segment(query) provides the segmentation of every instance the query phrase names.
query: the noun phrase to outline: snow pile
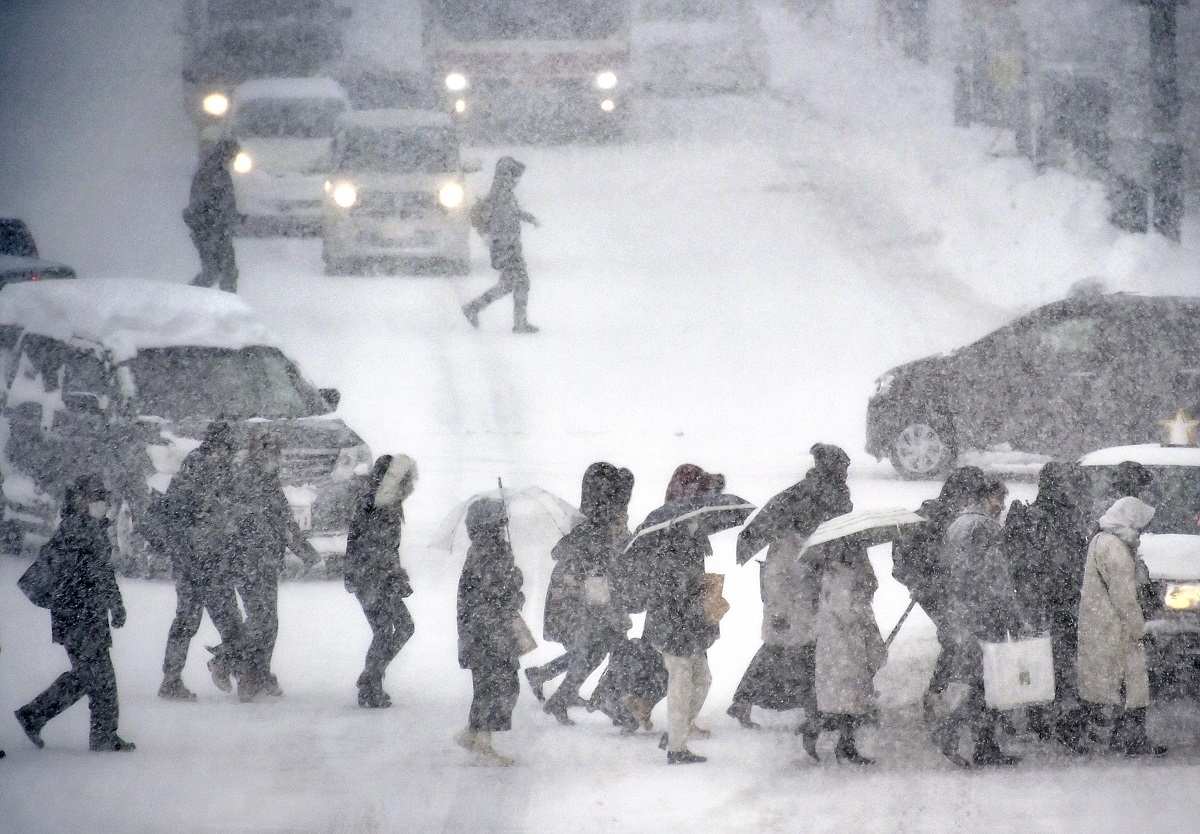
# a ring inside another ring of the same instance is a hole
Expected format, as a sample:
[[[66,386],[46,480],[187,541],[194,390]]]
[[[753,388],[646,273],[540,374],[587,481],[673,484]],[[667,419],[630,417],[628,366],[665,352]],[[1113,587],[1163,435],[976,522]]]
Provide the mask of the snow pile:
[[[1145,563],[1152,579],[1159,580],[1177,580],[1189,582],[1200,580],[1200,535],[1178,534],[1157,534],[1147,533],[1142,535],[1138,549],[1138,555]]]
[[[1200,466],[1200,448],[1162,445],[1156,444],[1140,444],[1130,446],[1114,447],[1093,451],[1081,458],[1080,464],[1084,466],[1115,466],[1124,461],[1133,461],[1146,466],[1154,466],[1193,467]]]

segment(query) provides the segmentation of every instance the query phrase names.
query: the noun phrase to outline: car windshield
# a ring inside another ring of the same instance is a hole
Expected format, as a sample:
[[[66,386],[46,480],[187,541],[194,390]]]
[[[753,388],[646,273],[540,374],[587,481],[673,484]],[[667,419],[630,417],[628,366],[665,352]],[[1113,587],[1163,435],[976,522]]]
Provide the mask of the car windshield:
[[[1155,515],[1145,532],[1153,533],[1200,534],[1196,519],[1200,511],[1200,467],[1175,466],[1147,467],[1154,479],[1140,497],[1155,508]],[[1084,471],[1088,473],[1094,514],[1099,517],[1115,499],[1110,489],[1110,481],[1117,467],[1084,467]]]
[[[439,0],[433,5],[441,23],[452,37],[468,41],[508,39],[598,39],[611,37],[619,32],[627,20],[628,5],[620,0],[493,0],[482,4],[474,0]]]
[[[335,150],[336,168],[341,171],[368,171],[402,173],[439,173],[455,171],[460,167],[459,150],[455,132],[450,128],[415,128],[399,130],[347,130],[340,136]]]
[[[717,21],[732,14],[733,6],[726,0],[643,0],[640,9],[640,15],[643,20],[652,21]]]
[[[36,246],[31,234],[23,221],[14,219],[0,219],[0,254],[23,257],[31,257],[36,258],[38,254]]]
[[[306,77],[316,75],[323,63],[337,58],[341,48],[339,35],[325,26],[302,23],[282,24],[269,30],[229,29],[220,32],[206,43],[193,71],[198,78],[234,82],[254,78],[277,77]]]
[[[325,413],[329,410],[319,393],[308,385],[291,362],[277,349],[258,346],[240,349],[178,347],[141,350],[129,363],[137,390],[139,413],[172,419],[223,416],[233,419],[302,417]]]
[[[327,10],[328,0],[208,0],[208,14],[210,22],[215,25],[256,22],[270,22],[293,17],[303,17],[310,18]]]
[[[235,131],[238,136],[254,138],[327,138],[333,135],[338,115],[344,110],[344,103],[337,99],[274,99],[264,98],[250,100],[238,105],[235,120]]]

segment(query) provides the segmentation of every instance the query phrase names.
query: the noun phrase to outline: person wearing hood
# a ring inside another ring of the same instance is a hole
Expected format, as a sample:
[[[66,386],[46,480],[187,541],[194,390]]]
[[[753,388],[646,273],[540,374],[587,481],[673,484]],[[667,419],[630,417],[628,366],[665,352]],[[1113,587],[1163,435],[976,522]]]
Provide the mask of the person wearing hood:
[[[816,731],[817,706],[814,693],[815,627],[820,578],[814,574],[811,563],[797,558],[805,539],[823,522],[852,510],[853,506],[846,480],[850,457],[837,446],[817,443],[810,450],[815,463],[802,480],[772,498],[738,535],[738,564],[746,563],[764,547],[768,548],[760,579],[763,604],[762,644],[740,681],[727,713],[748,730],[760,727],[750,716],[754,705],[775,710],[805,709],[805,722],[801,730],[811,741]]]
[[[569,707],[584,704],[578,690],[614,647],[619,644],[632,624],[628,616],[614,605],[610,573],[629,538],[628,507],[634,482],[633,473],[606,462],[597,462],[588,467],[583,476],[580,509],[585,519],[557,543],[552,553],[555,563],[546,596],[543,636],[567,646],[567,653],[544,666],[526,669],[525,674],[535,695],[540,701],[542,684],[558,674],[566,672],[564,681],[546,703],[543,710],[563,724],[573,724],[567,713]],[[636,721],[629,715],[624,722],[628,728],[636,728]]]
[[[52,640],[65,648],[72,667],[36,698],[16,711],[16,718],[30,741],[38,748],[45,746],[39,733],[44,725],[86,695],[89,699],[90,715],[89,749],[93,751],[133,751],[135,746],[117,734],[119,711],[116,676],[110,656],[112,642],[110,628],[122,628],[127,618],[111,561],[111,545],[108,534],[109,495],[99,476],[83,475],[67,487],[60,524],[38,556],[48,569]]]
[[[242,218],[237,209],[233,180],[229,168],[240,151],[238,143],[233,138],[223,138],[214,143],[204,155],[192,179],[188,206],[184,209],[183,216],[199,256],[202,269],[192,282],[194,286],[209,287],[218,285],[221,290],[236,293],[238,280],[233,238]]]
[[[474,501],[467,510],[466,527],[471,542],[459,581],[457,599],[458,659],[460,667],[471,672],[473,693],[467,728],[455,736],[456,743],[489,764],[510,765],[514,760],[496,752],[492,744],[492,733],[511,730],[511,716],[519,695],[519,659],[522,649],[518,635],[518,622],[524,602],[522,573],[516,566],[507,533],[507,511],[502,500],[483,498]]]
[[[524,334],[536,333],[538,328],[529,323],[527,312],[530,282],[521,244],[521,223],[529,223],[536,227],[540,224],[534,216],[520,207],[515,194],[515,188],[525,169],[525,165],[506,155],[497,161],[494,176],[489,194],[477,203],[472,212],[472,224],[488,243],[492,268],[500,272],[499,283],[461,309],[472,327],[478,328],[480,312],[495,301],[512,292],[514,300],[513,332]]]
[[[1111,747],[1116,751],[1132,756],[1166,754],[1165,748],[1152,745],[1147,735],[1146,718],[1150,693],[1144,642],[1146,634],[1144,614],[1138,600],[1135,561],[1141,533],[1154,517],[1155,509],[1138,498],[1127,496],[1117,500],[1099,520],[1100,530],[1092,539],[1087,549],[1078,619],[1078,691],[1090,718],[1096,718],[1104,707],[1115,710],[1116,718],[1111,738]]]
[[[403,503],[414,491],[418,476],[416,463],[406,455],[383,455],[378,458],[359,496],[348,534],[344,582],[346,589],[357,597],[372,631],[373,637],[367,652],[364,668],[357,681],[359,706],[366,708],[386,708],[391,706],[391,699],[382,687],[387,667],[415,632],[415,626],[404,599],[413,593],[408,574],[401,565],[399,554],[404,517]]]

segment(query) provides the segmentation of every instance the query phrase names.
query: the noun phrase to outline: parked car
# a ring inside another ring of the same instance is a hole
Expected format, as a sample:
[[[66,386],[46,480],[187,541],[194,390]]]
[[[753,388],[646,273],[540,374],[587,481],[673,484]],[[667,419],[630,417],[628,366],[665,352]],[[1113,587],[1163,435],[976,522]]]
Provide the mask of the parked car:
[[[333,174],[327,183],[322,250],[326,274],[343,274],[377,268],[389,272],[440,272],[463,275],[469,272],[469,202],[464,175],[479,169],[477,164],[464,163],[460,155],[459,135],[448,115],[430,110],[366,110],[346,112],[340,119],[333,146]]]
[[[242,149],[234,161],[234,183],[239,211],[243,216],[242,232],[255,235],[320,235],[324,199],[323,186],[331,170],[333,137],[338,117],[349,108],[346,92],[337,82],[326,78],[273,78],[245,82],[235,87],[230,127]]]
[[[167,562],[147,545],[150,497],[165,490],[186,454],[197,446],[209,422],[218,417],[232,421],[241,442],[251,430],[267,431],[283,445],[283,482],[295,518],[315,546],[333,561],[343,552],[355,494],[372,461],[369,447],[337,416],[338,392],[313,387],[248,307],[237,296],[158,281],[104,279],[10,287],[0,297],[0,470],[3,474],[5,541],[35,542],[52,530],[65,485],[82,472],[102,472],[119,506],[116,537],[118,565],[127,573],[150,574],[167,570]]]
[[[766,36],[754,5],[750,0],[641,0],[633,28],[633,69],[635,78],[646,90],[673,94],[703,92],[753,92],[762,89],[768,81],[769,67]]]
[[[867,411],[867,451],[878,458],[889,457],[898,472],[907,477],[937,477],[953,467],[960,450],[1003,447],[1073,459],[1089,449],[1157,439],[1161,433],[1157,421],[1181,408],[1193,412],[1200,399],[1200,298],[1146,296],[1124,293],[1106,294],[1088,291],[1039,308],[963,348],[896,367],[879,377]]]
[[[63,264],[41,259],[34,238],[24,221],[17,218],[0,218],[0,289],[11,283],[76,278],[76,273],[72,268]]]
[[[1157,511],[1141,537],[1138,552],[1147,569],[1152,586],[1153,607],[1148,613],[1148,659],[1153,683],[1158,687],[1184,679],[1198,684],[1197,674],[1200,670],[1200,448],[1147,444],[1104,449],[1087,454],[1079,461],[1087,475],[1096,515],[1114,500],[1109,485],[1121,461],[1134,461],[1146,467],[1154,478],[1141,497]]]

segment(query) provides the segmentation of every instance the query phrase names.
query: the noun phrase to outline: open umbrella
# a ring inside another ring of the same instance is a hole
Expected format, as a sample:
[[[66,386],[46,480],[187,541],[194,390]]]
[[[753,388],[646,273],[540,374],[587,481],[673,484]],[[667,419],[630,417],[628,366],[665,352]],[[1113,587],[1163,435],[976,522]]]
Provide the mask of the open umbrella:
[[[691,522],[697,524],[698,531],[704,535],[711,535],[743,524],[756,509],[754,505],[735,495],[727,494],[710,494],[668,503],[651,512],[637,529],[626,548],[626,552],[637,546],[645,546],[655,535],[669,530],[680,524]]]
[[[803,556],[811,547],[853,535],[867,546],[872,546],[894,540],[898,534],[901,526],[926,522],[925,518],[912,511],[900,508],[880,509],[853,511],[826,521],[819,525],[805,541],[798,555]]]
[[[557,531],[557,538],[566,535],[585,518],[573,505],[540,487],[531,486],[517,489],[503,488],[476,494],[457,505],[444,519],[430,543],[431,547],[451,552],[468,541],[465,525],[466,512],[472,503],[483,498],[503,500],[508,513],[510,528],[525,530],[529,528],[543,528],[552,533]]]

